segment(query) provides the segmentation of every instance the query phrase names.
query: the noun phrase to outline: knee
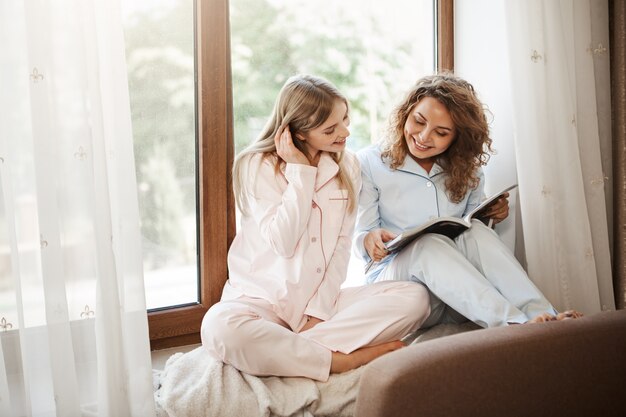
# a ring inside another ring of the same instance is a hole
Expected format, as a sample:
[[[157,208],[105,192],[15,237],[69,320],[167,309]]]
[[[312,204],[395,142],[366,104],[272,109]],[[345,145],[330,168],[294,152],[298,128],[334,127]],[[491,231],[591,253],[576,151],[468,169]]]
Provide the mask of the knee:
[[[455,242],[445,236],[436,234],[427,234],[417,239],[401,252],[397,257],[398,261],[417,266],[422,269],[434,262],[438,265],[446,261],[441,261],[456,255],[457,251]]]
[[[398,307],[402,309],[401,315],[414,322],[418,322],[420,324],[427,319],[431,312],[429,292],[425,286],[414,282],[406,282],[399,290],[404,298],[403,302]]]
[[[480,220],[472,220],[472,227],[465,232],[468,236],[477,241],[490,241],[495,239],[499,241],[499,237],[495,231],[491,228],[486,225]]]
[[[420,284],[416,284],[415,286],[411,288],[411,299],[415,301],[409,303],[412,307],[409,313],[411,316],[421,323],[426,320],[429,315],[431,311],[429,291],[425,286]]]
[[[228,363],[226,356],[229,351],[236,352],[241,350],[249,344],[246,338],[246,332],[242,331],[241,327],[247,321],[255,318],[251,312],[245,311],[244,307],[221,302],[211,307],[204,316],[201,326],[201,338],[202,344],[209,352],[213,356]]]
[[[417,253],[429,253],[434,252],[439,253],[442,251],[446,251],[454,247],[454,242],[447,237],[442,235],[429,233],[422,236],[414,241],[412,245],[412,251],[417,251]]]

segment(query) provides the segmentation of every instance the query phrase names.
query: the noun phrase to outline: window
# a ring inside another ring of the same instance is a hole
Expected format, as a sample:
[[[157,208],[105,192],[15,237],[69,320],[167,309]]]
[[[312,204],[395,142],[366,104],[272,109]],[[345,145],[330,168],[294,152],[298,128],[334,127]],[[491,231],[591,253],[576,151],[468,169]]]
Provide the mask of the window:
[[[431,74],[435,68],[434,27],[434,4],[432,0],[390,0],[383,2],[352,0],[341,1],[323,0],[312,2],[304,0],[230,0],[235,146],[238,151],[257,137],[264,126],[274,103],[277,93],[288,77],[297,73],[306,73],[323,76],[335,84],[349,99],[351,106],[351,135],[347,146],[354,150],[364,147],[379,138],[392,107],[400,98],[401,94],[420,76]]]
[[[229,0],[196,1],[193,19],[195,23],[195,149],[197,153],[197,223],[200,284],[197,300],[178,307],[149,312],[149,324],[153,349],[199,342],[199,330],[202,317],[209,307],[220,299],[223,285],[227,277],[226,252],[235,232],[235,213],[230,180],[230,170],[235,150],[245,145],[263,124],[286,75],[295,72],[310,72],[324,76],[334,82],[351,100],[353,112],[359,112],[360,125],[352,127],[355,147],[363,146],[376,137],[392,102],[399,93],[387,91],[394,86],[402,91],[428,68],[452,68],[451,54],[446,55],[452,43],[451,30],[452,0],[426,1],[421,5],[406,1],[414,9],[402,9],[395,0],[377,12],[378,2],[369,3],[371,14],[363,10],[362,2],[330,2],[323,7],[318,4],[283,0]],[[400,20],[409,13],[421,14],[426,9],[430,10],[429,18],[420,23],[410,20],[402,26],[416,25],[429,28],[427,32],[404,33],[383,18]],[[361,36],[375,29],[393,39],[390,43],[402,41],[402,46],[393,51],[379,38]],[[412,68],[407,63],[411,56],[418,57],[420,67],[414,74],[398,75],[397,68]],[[319,16],[324,23],[336,27],[332,34],[306,20],[312,16]],[[423,43],[434,45],[435,31],[438,46],[427,52],[415,52],[416,45]],[[154,48],[169,44],[169,40],[154,34]],[[176,177],[180,188],[185,188],[188,171]],[[175,91],[189,91],[189,81],[171,87]],[[189,154],[173,161],[189,163]],[[374,88],[367,82],[372,74],[376,75]],[[175,1],[184,3],[188,0],[172,0],[162,2],[171,6]],[[434,20],[433,5],[437,6],[439,18]],[[182,95],[182,102],[188,104],[190,95]],[[258,43],[252,48],[251,41],[260,38],[263,42]],[[274,72],[260,65],[274,65]],[[280,44],[285,48],[276,52],[275,46]],[[151,142],[159,146],[163,145],[152,137]],[[258,62],[250,57],[268,58]],[[173,9],[157,5],[161,11]],[[301,24],[307,30],[294,30]],[[174,34],[182,39],[184,31]]]
[[[142,238],[143,266],[147,309],[152,310],[173,306],[199,303],[198,292],[196,168],[195,74],[194,53],[194,6],[191,0],[148,1],[144,0],[125,0],[122,2],[132,122]]]
[[[223,35],[228,33],[227,2],[219,0],[200,1],[186,0],[123,0],[123,6],[129,83],[143,246],[145,284],[152,349],[173,345],[197,342],[200,322],[208,307],[219,299],[226,276],[226,256],[229,239],[230,196],[228,174],[233,154],[228,119],[231,113],[228,103],[230,77],[227,42],[208,42],[209,38],[227,40]],[[200,285],[200,276],[203,282],[216,284]]]

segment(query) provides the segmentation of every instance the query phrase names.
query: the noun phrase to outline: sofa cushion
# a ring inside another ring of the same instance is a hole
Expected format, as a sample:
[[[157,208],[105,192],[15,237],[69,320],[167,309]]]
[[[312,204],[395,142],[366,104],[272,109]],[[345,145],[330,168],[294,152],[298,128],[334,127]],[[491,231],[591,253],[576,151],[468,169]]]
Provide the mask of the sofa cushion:
[[[625,415],[623,380],[626,376],[626,310],[599,313],[579,319],[477,330],[445,337],[409,346],[381,357],[366,366],[361,378],[356,407],[356,417],[392,416],[396,417],[409,416],[447,417],[456,416],[621,416]]]

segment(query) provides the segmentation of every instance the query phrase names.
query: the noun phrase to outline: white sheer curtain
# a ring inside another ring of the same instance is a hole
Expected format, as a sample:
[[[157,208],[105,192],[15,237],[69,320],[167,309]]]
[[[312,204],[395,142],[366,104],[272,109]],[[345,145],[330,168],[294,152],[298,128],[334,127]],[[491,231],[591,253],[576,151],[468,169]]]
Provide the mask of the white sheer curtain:
[[[151,364],[143,284],[138,211],[124,45],[119,5],[115,0],[0,1],[0,207],[0,416],[151,416],[155,414],[152,392]]]
[[[514,134],[525,250],[529,274],[558,309],[575,308],[588,314],[614,308],[605,192],[610,190],[607,184],[610,167],[610,109],[608,58],[608,6],[606,1],[572,0],[511,0],[504,3],[507,26],[512,90]]]

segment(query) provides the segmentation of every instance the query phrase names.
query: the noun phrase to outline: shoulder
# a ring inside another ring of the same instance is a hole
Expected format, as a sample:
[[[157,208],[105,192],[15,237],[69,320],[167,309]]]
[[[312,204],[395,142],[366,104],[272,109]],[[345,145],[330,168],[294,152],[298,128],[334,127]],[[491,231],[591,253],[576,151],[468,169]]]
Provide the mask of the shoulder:
[[[379,159],[380,159],[381,155],[381,149],[379,144],[372,144],[358,151],[357,156],[359,160],[367,160],[372,158]]]
[[[264,171],[269,169],[273,170],[278,162],[276,155],[264,153],[256,153],[246,156],[246,161],[243,161],[249,168],[254,169],[260,169]]]
[[[479,183],[484,183],[485,179],[485,176],[484,171],[482,167],[478,167],[475,172],[476,176],[477,179],[478,177]]]
[[[362,171],[368,175],[377,175],[377,173],[388,172],[393,172],[390,166],[390,162],[388,158],[383,158],[382,154],[382,150],[379,144],[373,144],[359,151],[357,155],[360,162]]]
[[[354,152],[347,150],[343,152],[342,157],[341,165],[343,170],[345,170],[348,175],[352,178],[360,177],[361,165],[359,160]]]
[[[267,178],[272,178],[276,177],[278,159],[276,155],[259,153],[252,153],[242,157],[240,161],[244,181],[251,181],[255,183],[260,179],[264,180]]]
[[[473,194],[484,195],[485,181],[485,176],[482,167],[478,167],[475,171],[475,177],[479,181],[477,181],[475,186],[473,187],[469,187],[466,194],[467,195]]]
[[[362,166],[366,165],[368,166],[378,164],[382,164],[382,160],[381,151],[380,145],[374,144],[360,150],[357,154],[357,157],[360,162]]]
[[[349,150],[345,150],[342,155],[342,161],[346,169],[353,170],[358,170],[360,166],[360,162],[355,153],[354,152]]]

